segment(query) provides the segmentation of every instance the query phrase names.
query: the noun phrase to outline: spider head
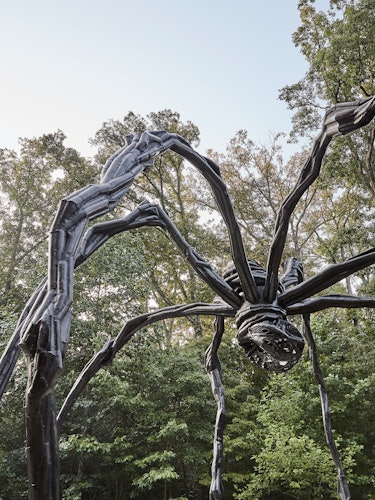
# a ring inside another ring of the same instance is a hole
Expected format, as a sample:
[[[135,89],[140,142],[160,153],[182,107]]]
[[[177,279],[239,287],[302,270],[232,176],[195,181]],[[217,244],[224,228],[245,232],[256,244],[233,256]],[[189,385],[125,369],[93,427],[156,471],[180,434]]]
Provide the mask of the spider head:
[[[298,362],[304,347],[304,340],[298,329],[286,319],[286,312],[276,304],[261,303],[251,304],[246,300],[236,314],[236,321],[238,332],[237,337],[239,344],[245,351],[246,355],[253,363],[266,370],[281,373],[289,370]],[[260,265],[249,259],[249,264],[261,297],[262,296],[265,284],[266,272]],[[243,295],[236,268],[232,265],[224,275],[225,280],[239,295]],[[280,282],[278,292],[280,293],[285,289]]]
[[[296,364],[301,356],[304,346],[304,341],[302,336],[298,329],[285,318],[285,312],[279,307],[274,305],[262,304],[253,305],[247,302],[245,302],[236,315],[236,319],[238,331],[237,337],[239,344],[245,351],[246,355],[253,363],[266,370],[281,373],[289,370]]]

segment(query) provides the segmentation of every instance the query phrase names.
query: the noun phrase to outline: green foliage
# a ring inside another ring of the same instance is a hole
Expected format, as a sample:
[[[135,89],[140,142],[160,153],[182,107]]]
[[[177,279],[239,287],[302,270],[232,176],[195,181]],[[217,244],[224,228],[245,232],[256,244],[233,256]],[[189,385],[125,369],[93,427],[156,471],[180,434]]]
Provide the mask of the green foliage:
[[[24,431],[25,433],[23,410],[23,403],[26,380],[25,363],[19,363],[8,386],[7,390],[0,402],[0,498],[6,500],[15,500],[27,498],[27,475],[24,445]]]
[[[293,35],[293,41],[305,57],[308,64],[307,72],[299,82],[283,87],[280,96],[294,112],[292,139],[315,132],[321,120],[324,109],[337,103],[364,98],[375,93],[375,44],[373,35],[375,27],[375,3],[371,0],[331,0],[327,13],[317,9],[315,0],[301,0],[298,4],[301,24]],[[375,124],[372,123],[355,133],[335,139],[331,144],[323,164],[322,176],[319,183],[322,189],[319,201],[320,209],[320,225],[311,226],[310,255],[314,255],[317,264],[340,262],[366,250],[373,245],[374,233],[374,210],[373,201],[375,190],[375,158],[374,154]],[[358,274],[360,286],[364,286],[374,278],[370,269]],[[352,294],[358,286],[358,281],[348,278],[345,284],[346,292]]]
[[[206,477],[209,466],[209,451],[211,447],[212,418],[215,413],[209,392],[209,385],[202,368],[200,357],[195,346],[168,346],[160,350],[160,333],[143,332],[139,334],[110,370],[101,372],[92,384],[85,397],[78,402],[67,423],[69,434],[62,439],[63,464],[63,481],[68,486],[75,481],[75,474],[79,469],[80,481],[86,484],[87,495],[99,494],[98,498],[144,498],[146,494],[151,498],[172,498],[184,495],[188,498],[201,498],[202,489],[201,478]],[[120,489],[123,496],[115,496]]]
[[[226,451],[232,461],[237,455],[241,461],[241,446],[247,461],[247,468],[242,472],[237,461],[236,470],[225,475],[234,499],[285,499],[290,497],[299,499],[336,498],[336,475],[324,438],[318,390],[311,372],[311,365],[306,354],[298,365],[285,375],[274,375],[255,386],[261,391],[258,396],[254,395],[251,407],[250,421],[243,421],[247,403],[239,405],[233,422],[239,431],[239,436],[233,439],[232,423],[227,428]],[[373,357],[372,352],[373,332],[365,327],[365,322],[360,322],[363,329],[360,337],[352,321],[344,315],[333,317],[327,313],[318,315],[313,323],[319,354],[326,377],[326,383],[331,403],[331,413],[335,435],[351,489],[353,498],[371,498],[373,486],[373,472],[372,459],[374,436],[368,424],[369,414],[368,407],[371,403],[374,386],[372,363]],[[362,357],[366,351],[366,364],[358,362]],[[251,382],[251,375],[246,382]],[[248,395],[252,388],[247,388]]]
[[[20,140],[20,153],[5,149],[0,150],[0,186],[1,190],[0,205],[1,235],[0,250],[0,279],[1,305],[5,306],[11,311],[20,312],[29,296],[45,274],[45,256],[47,249],[46,234],[53,220],[58,202],[66,195],[91,181],[95,170],[89,162],[81,157],[76,151],[63,145],[65,135],[60,131],[53,134],[48,134],[38,138]]]
[[[304,77],[297,83],[285,86],[280,92],[280,96],[294,112],[291,137],[294,141],[300,136],[309,135],[318,128],[323,110],[339,102],[353,101],[375,94],[375,40],[373,35],[375,28],[375,5],[373,0],[331,0],[328,12],[318,11],[315,6],[315,0],[301,0],[298,5],[302,24],[293,35],[294,44],[300,48],[308,63],[308,69]],[[333,193],[340,193],[344,190],[342,201],[346,199],[345,208],[358,206],[352,198],[353,191],[362,198],[362,213],[354,218],[368,217],[365,224],[366,231],[373,216],[372,202],[375,192],[375,159],[374,154],[375,124],[373,123],[355,133],[342,137],[333,143],[326,160],[326,167]],[[361,235],[359,230],[351,241],[361,241]],[[361,220],[357,220],[355,228],[360,228],[364,226]],[[336,239],[341,241],[342,231],[340,227]],[[346,249],[340,248],[341,253],[346,253]]]
[[[293,35],[293,40],[296,46],[300,48],[308,63],[309,67],[303,79],[296,83],[282,88],[280,96],[296,113],[293,119],[296,127],[294,133],[304,133],[316,127],[319,120],[319,109],[323,109],[328,104],[354,100],[360,97],[371,95],[375,93],[375,44],[373,35],[375,19],[375,8],[373,0],[354,0],[330,1],[330,8],[328,12],[318,11],[315,7],[315,0],[305,0],[299,2],[301,25]]]

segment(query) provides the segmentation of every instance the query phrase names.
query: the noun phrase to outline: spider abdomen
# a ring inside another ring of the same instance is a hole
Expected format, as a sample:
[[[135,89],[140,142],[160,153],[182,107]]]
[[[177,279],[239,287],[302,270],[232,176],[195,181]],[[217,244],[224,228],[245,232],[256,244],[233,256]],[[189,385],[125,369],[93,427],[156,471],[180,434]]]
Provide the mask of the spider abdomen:
[[[298,329],[286,319],[286,311],[275,303],[271,304],[260,302],[255,304],[245,301],[236,314],[237,336],[239,344],[245,351],[246,355],[252,363],[266,370],[281,373],[289,370],[297,363],[301,356],[304,346],[304,340]],[[253,274],[260,295],[262,298],[266,277],[266,271],[256,262],[249,260],[249,265]],[[226,280],[238,294],[242,296],[240,282],[236,271],[233,266],[224,276]],[[278,291],[283,292],[283,285],[279,283]]]
[[[236,321],[238,330],[237,337],[239,344],[245,351],[246,355],[251,362],[266,370],[279,373],[287,371],[293,367],[298,361],[303,351],[304,345],[303,337],[297,328],[285,319],[285,312],[277,306],[263,304],[253,305],[245,302],[236,315]]]

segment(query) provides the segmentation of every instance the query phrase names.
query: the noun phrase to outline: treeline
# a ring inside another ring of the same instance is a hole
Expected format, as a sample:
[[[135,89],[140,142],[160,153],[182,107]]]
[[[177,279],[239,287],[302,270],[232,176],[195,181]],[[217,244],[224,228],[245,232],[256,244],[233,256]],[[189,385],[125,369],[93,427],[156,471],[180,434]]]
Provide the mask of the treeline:
[[[164,321],[138,333],[109,366],[99,372],[68,414],[60,441],[63,499],[142,499],[195,500],[207,498],[212,454],[212,438],[216,409],[202,361],[212,336],[213,319],[200,316]],[[270,375],[250,365],[235,342],[234,322],[228,319],[221,351],[228,420],[225,435],[224,479],[226,499],[336,499],[336,474],[323,434],[319,396],[307,352],[295,368],[284,375]],[[47,235],[61,198],[96,180],[107,157],[125,144],[126,136],[146,130],[165,130],[182,135],[194,148],[199,146],[199,128],[190,122],[182,122],[177,112],[165,110],[142,117],[130,111],[122,120],[108,120],[91,140],[98,152],[92,160],[65,146],[62,131],[20,141],[20,151],[0,150],[0,343],[4,350],[27,299],[47,272]],[[85,363],[120,329],[126,320],[153,308],[198,301],[211,302],[215,295],[196,275],[162,232],[155,228],[143,228],[115,236],[76,271],[74,307],[70,343],[56,392],[60,406]],[[303,261],[306,275],[310,277],[325,265],[340,262],[374,246],[375,123],[334,142],[326,157],[322,175],[299,204],[292,217],[284,258],[294,256]],[[314,134],[321,118],[319,111],[332,104],[375,94],[375,3],[371,0],[334,0],[328,13],[316,11],[313,0],[300,0],[301,25],[293,37],[310,65],[304,79],[281,90],[280,97],[294,110],[292,138]],[[332,310],[313,315],[313,328],[330,398],[335,435],[354,499],[373,499],[375,494],[375,413],[372,403],[375,393],[374,310]],[[280,135],[275,135],[266,146],[254,144],[245,131],[237,132],[222,155],[211,151],[206,155],[216,160],[229,187],[249,257],[265,265],[278,207],[295,182],[307,152],[302,150],[286,161],[282,156]],[[156,159],[154,166],[142,176],[110,217],[117,218],[138,205],[145,197],[160,204],[186,239],[221,275],[231,261],[228,235],[206,182],[178,156],[170,152]],[[23,401],[27,375],[22,356],[0,403],[0,498],[7,500],[27,498],[27,476],[24,444]],[[370,267],[332,288],[335,293],[375,295],[374,270]]]

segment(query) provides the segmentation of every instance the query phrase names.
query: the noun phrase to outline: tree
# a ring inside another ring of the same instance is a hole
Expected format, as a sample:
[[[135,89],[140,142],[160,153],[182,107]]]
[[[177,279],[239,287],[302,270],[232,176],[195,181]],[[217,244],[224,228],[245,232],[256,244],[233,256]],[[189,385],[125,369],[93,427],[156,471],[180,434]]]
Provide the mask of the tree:
[[[373,0],[331,0],[328,12],[316,11],[315,0],[301,0],[298,5],[302,24],[293,35],[294,44],[300,48],[308,63],[309,67],[303,79],[294,84],[286,86],[280,91],[280,96],[294,112],[292,137],[296,139],[300,135],[309,134],[312,130],[316,130],[322,112],[326,107],[339,102],[349,101],[375,94],[375,42],[373,34],[375,27],[375,6]],[[339,139],[332,150],[339,152],[343,163],[335,166],[336,176],[339,168],[340,176],[349,179],[356,178],[364,190],[374,195],[375,191],[375,176],[374,153],[375,125],[371,125],[353,135]]]
[[[307,151],[296,154],[287,162],[284,161],[279,143],[280,135],[274,136],[269,145],[256,145],[248,137],[246,131],[241,130],[230,140],[226,153],[216,157],[222,169],[222,175],[230,188],[240,226],[248,249],[249,258],[256,260],[265,267],[268,253],[280,204],[295,184],[298,174],[308,155]],[[283,258],[295,257],[307,264],[311,254],[312,240],[314,233],[314,229],[322,223],[319,217],[322,194],[318,181],[302,199],[298,204],[290,219],[289,228],[289,234]]]
[[[74,190],[91,181],[95,173],[94,167],[73,149],[64,147],[65,135],[59,130],[58,132],[31,139],[20,139],[20,153],[5,149],[0,150],[0,185],[1,189],[0,212],[2,236],[0,246],[0,279],[1,305],[19,313],[32,290],[36,287],[44,272],[46,245],[46,235],[57,205],[64,193]]]
[[[294,132],[308,132],[317,127],[320,116],[319,110],[323,110],[326,106],[339,102],[345,102],[361,97],[366,97],[374,94],[375,86],[375,69],[374,64],[375,44],[373,35],[375,6],[371,0],[331,0],[329,12],[317,11],[315,7],[315,0],[300,0],[298,4],[302,24],[293,35],[293,42],[299,48],[310,65],[303,79],[296,83],[283,88],[280,95],[281,99],[286,101],[291,109],[296,111],[293,120],[296,128]]]
[[[200,361],[201,356],[195,344],[160,346],[164,343],[162,330],[157,328],[153,331],[141,332],[108,371],[103,371],[93,382],[87,395],[79,401],[67,422],[67,433],[62,439],[63,481],[71,495],[79,490],[82,498],[124,499],[131,498],[180,498],[199,499],[206,496],[204,484],[209,466],[212,420],[214,409],[209,390],[209,386]],[[81,424],[83,418],[86,423],[84,433]]]
[[[373,94],[375,90],[375,44],[373,34],[375,27],[375,4],[370,0],[330,0],[330,8],[327,12],[317,11],[314,0],[301,0],[298,6],[302,23],[293,35],[294,44],[300,48],[309,65],[307,72],[299,82],[284,87],[280,93],[280,97],[294,111],[292,137],[308,135],[315,130],[323,110],[334,103],[349,101]],[[338,138],[331,147],[326,157],[321,181],[324,185],[324,196],[321,213],[321,218],[327,222],[315,231],[316,244],[314,253],[318,253],[319,258],[331,263],[352,257],[356,253],[365,251],[372,245],[374,230],[374,210],[373,199],[375,192],[375,158],[374,154],[375,134],[375,124],[373,123],[353,134]],[[360,274],[361,279],[367,282],[372,279],[372,274],[368,272]],[[346,280],[347,291],[352,294],[353,286],[351,278]]]

